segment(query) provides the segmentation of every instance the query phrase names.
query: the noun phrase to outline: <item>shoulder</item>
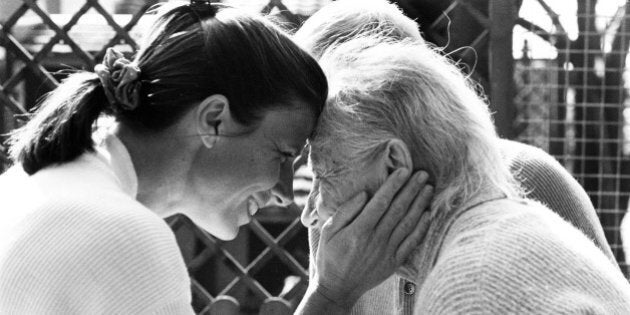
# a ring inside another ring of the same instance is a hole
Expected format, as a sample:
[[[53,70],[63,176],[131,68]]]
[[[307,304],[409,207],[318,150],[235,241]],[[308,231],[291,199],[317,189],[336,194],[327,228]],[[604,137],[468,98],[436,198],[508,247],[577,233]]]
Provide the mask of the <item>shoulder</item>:
[[[110,263],[133,264],[135,260],[149,260],[161,256],[178,254],[174,235],[164,220],[128,196],[121,194],[109,194],[104,191],[102,195],[84,196],[61,195],[54,198],[42,198],[31,210],[31,214],[20,223],[25,248],[39,245],[63,251],[71,251],[73,259],[85,257],[97,257]],[[60,256],[54,251],[43,251],[55,256]],[[38,239],[37,243],[30,238]]]
[[[542,202],[551,207],[552,210],[562,213],[572,211],[585,212],[592,212],[588,215],[594,214],[594,209],[587,194],[582,187],[568,171],[553,157],[541,149],[525,144],[514,141],[501,139],[500,141],[502,154],[510,170],[519,183],[523,186],[529,197]],[[578,208],[572,210],[567,208]]]
[[[500,140],[501,148],[504,159],[515,178],[521,184],[528,194],[528,196],[549,205],[555,211],[570,211],[565,204],[568,203],[573,207],[578,206],[581,208],[588,207],[590,212],[595,212],[586,193],[579,183],[572,176],[557,160],[541,149],[525,144],[514,141],[506,140]]]
[[[570,176],[563,166],[553,157],[546,152],[536,147],[515,141],[500,139],[500,148],[504,158],[508,165],[511,171],[517,174],[523,173],[530,174],[543,174],[552,172],[562,176],[566,175]]]
[[[0,263],[0,282],[17,283],[26,292],[33,292],[33,298],[56,300],[62,293],[65,299],[74,300],[84,306],[93,304],[116,313],[138,313],[151,307],[183,300],[189,300],[189,282],[187,272],[173,233],[164,221],[131,198],[122,194],[103,192],[103,195],[77,196],[63,194],[55,198],[47,196],[32,204],[27,215],[12,227],[8,241],[0,243],[0,255],[5,257]]]
[[[36,238],[40,238],[51,246],[66,246],[61,242],[55,242],[66,238],[70,241],[81,239],[94,241],[89,245],[96,245],[101,250],[105,250],[109,245],[119,248],[136,244],[144,244],[147,249],[155,246],[151,240],[169,239],[174,245],[174,237],[167,224],[155,214],[122,190],[114,175],[108,167],[92,154],[86,154],[71,162],[49,167],[29,176],[16,167],[0,177],[0,184],[7,189],[0,192],[2,206],[0,212],[0,221],[4,221],[7,228],[0,231],[0,235],[9,235],[14,240]],[[40,244],[31,242],[24,245],[26,249]],[[88,250],[96,246],[86,246],[83,250]]]
[[[526,191],[527,197],[542,202],[555,212],[572,223],[591,238],[597,241],[599,246],[608,252],[602,229],[590,198],[584,189],[571,174],[550,155],[539,149],[528,145],[502,139],[504,153],[514,176]]]
[[[488,209],[476,209],[457,221],[473,221],[457,228],[458,234],[447,243],[421,291],[421,299],[426,302],[427,312],[436,313],[450,313],[445,309],[460,304],[472,313],[482,310],[487,314],[524,313],[554,313],[569,314],[586,310],[595,314],[607,314],[614,310],[630,310],[630,287],[622,275],[600,251],[579,232],[541,205],[522,204],[515,202],[497,203]],[[569,300],[575,300],[570,309],[564,308]],[[474,216],[486,216],[475,220]],[[500,212],[500,207],[508,207]]]

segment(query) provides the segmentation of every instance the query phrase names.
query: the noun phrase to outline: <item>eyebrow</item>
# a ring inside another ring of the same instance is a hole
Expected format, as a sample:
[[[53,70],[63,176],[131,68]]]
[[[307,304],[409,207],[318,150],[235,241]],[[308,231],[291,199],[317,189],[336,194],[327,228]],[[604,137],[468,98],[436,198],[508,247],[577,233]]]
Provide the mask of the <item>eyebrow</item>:
[[[313,157],[312,159],[313,154],[309,154],[308,162],[307,160],[308,165],[312,170],[314,174],[315,175],[319,178],[329,178],[334,176],[338,174],[340,170],[336,169],[332,169],[328,170],[321,166],[321,164],[326,164],[321,162],[322,160],[323,159],[318,159],[317,155],[315,159],[316,160],[318,160],[320,165],[315,165],[313,162]]]

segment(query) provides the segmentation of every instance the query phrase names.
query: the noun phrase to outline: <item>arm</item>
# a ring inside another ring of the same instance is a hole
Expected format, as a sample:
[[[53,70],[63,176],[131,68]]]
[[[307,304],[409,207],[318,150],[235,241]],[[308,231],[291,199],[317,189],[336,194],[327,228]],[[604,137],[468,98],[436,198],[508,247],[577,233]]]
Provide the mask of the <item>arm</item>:
[[[367,197],[365,193],[359,194],[343,205],[323,226],[316,257],[317,268],[306,294],[299,307],[296,314],[347,314],[360,296],[392,275],[395,271],[424,238],[429,222],[429,213],[426,209],[432,194],[432,188],[426,184],[426,178],[415,173],[407,182],[408,172],[399,170],[393,174],[366,205]]]

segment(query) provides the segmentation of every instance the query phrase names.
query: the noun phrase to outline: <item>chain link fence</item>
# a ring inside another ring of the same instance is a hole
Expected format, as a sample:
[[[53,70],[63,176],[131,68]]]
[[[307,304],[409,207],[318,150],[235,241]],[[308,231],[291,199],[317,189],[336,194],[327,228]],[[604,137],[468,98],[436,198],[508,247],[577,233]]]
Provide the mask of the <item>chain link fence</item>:
[[[537,0],[524,2],[521,12],[525,9],[535,21],[521,17],[515,31],[514,51],[517,58],[515,76],[518,91],[516,99],[518,139],[541,148],[553,155],[580,183],[588,193],[597,211],[608,241],[622,269],[628,275],[628,264],[621,242],[620,223],[627,210],[630,193],[630,103],[628,97],[628,70],[626,65],[630,38],[630,5],[624,1],[587,0],[566,2]]]

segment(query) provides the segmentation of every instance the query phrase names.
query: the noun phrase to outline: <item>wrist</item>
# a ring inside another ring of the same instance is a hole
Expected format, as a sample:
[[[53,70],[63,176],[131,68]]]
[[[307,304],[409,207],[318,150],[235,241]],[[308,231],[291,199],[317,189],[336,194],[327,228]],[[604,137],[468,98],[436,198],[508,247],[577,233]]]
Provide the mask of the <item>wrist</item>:
[[[312,282],[309,286],[303,299],[295,312],[296,315],[318,315],[322,314],[333,315],[345,315],[350,313],[354,302],[348,303],[340,299],[330,297],[328,291]]]
[[[356,296],[351,292],[341,292],[337,290],[333,290],[326,286],[319,283],[313,283],[312,294],[316,296],[320,299],[327,301],[328,304],[336,308],[345,312],[346,314],[350,312],[354,305],[357,301],[360,295]]]

